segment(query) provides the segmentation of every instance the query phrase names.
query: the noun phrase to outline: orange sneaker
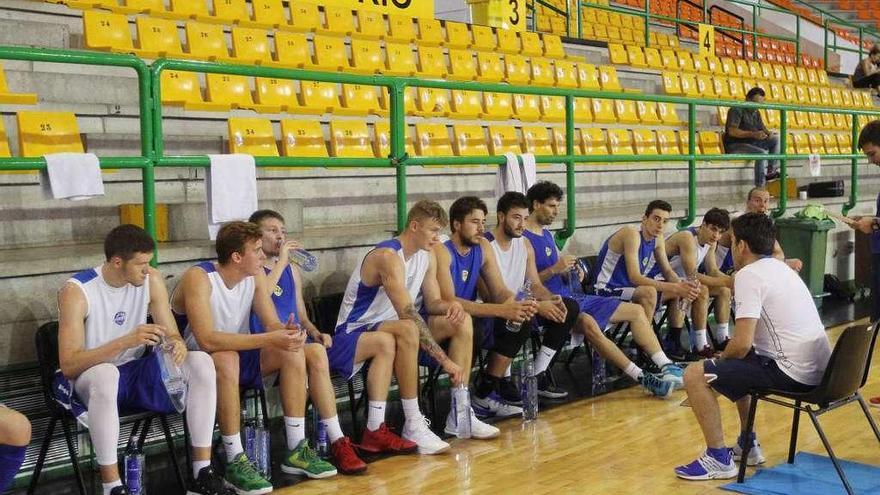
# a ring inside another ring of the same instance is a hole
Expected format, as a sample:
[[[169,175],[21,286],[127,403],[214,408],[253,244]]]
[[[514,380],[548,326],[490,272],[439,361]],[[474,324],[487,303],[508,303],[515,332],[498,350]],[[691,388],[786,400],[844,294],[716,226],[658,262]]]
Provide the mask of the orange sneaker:
[[[365,428],[363,433],[361,443],[357,446],[362,451],[374,454],[382,453],[401,454],[414,453],[418,447],[416,443],[405,439],[394,433],[389,430],[384,422],[375,432]]]

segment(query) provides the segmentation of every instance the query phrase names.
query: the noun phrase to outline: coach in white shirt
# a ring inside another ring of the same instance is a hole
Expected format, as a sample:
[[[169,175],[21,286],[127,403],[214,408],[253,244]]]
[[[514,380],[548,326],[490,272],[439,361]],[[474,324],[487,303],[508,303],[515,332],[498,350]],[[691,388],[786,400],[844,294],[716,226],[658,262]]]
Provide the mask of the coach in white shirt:
[[[772,220],[765,214],[747,213],[732,221],[732,248],[734,265],[737,270],[734,283],[736,315],[735,334],[721,356],[688,366],[684,378],[688,397],[707,444],[707,451],[694,462],[675,468],[676,475],[685,479],[698,480],[735,477],[737,473],[736,464],[746,440],[742,433],[732,450],[725,447],[718,401],[712,390],[736,403],[743,429],[746,424],[750,403],[749,390],[760,387],[793,392],[806,392],[820,383],[831,354],[830,344],[809,291],[796,272],[772,256],[776,231]],[[750,466],[762,463],[764,459],[753,433],[749,440],[753,443],[747,462]]]

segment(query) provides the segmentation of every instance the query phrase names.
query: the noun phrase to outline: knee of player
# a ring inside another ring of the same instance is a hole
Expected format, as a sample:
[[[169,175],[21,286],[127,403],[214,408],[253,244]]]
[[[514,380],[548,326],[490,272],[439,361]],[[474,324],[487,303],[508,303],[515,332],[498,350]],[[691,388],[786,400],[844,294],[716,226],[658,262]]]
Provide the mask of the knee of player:
[[[207,353],[200,351],[189,351],[184,362],[189,369],[190,379],[210,381],[213,382],[216,378],[215,368],[211,357]]]
[[[120,374],[118,369],[115,365],[108,363],[102,363],[93,367],[86,371],[89,381],[89,396],[91,400],[96,398],[110,400],[115,402],[117,394],[119,378]]]
[[[653,304],[656,300],[657,296],[657,291],[655,287],[651,286],[640,286],[635,289],[633,295],[633,299],[641,301],[648,302]]]
[[[698,362],[691,365],[686,368],[683,377],[685,386],[689,386],[700,382],[705,383],[704,373],[703,370],[704,370],[702,362]]]
[[[602,333],[602,332],[594,318],[591,317],[585,313],[581,313],[578,317],[577,323],[577,327],[583,335],[584,334],[588,339],[598,338]]]
[[[703,285],[701,285],[699,298],[703,299],[704,300],[708,300],[709,296],[709,290],[707,286]]]
[[[419,339],[419,331],[416,323],[410,320],[401,320],[397,323],[399,324],[399,329],[395,334],[398,345],[403,344],[418,345]]]
[[[725,300],[729,300],[732,297],[730,288],[726,287],[721,287],[717,289],[717,293],[716,298]]]
[[[31,439],[31,425],[28,419],[23,415],[15,411],[9,410],[8,414],[4,414],[3,421],[0,425],[0,444],[16,446],[25,446],[29,444]]]
[[[217,378],[221,380],[228,380],[233,379],[237,381],[239,373],[239,357],[237,352],[233,351],[222,351],[213,353],[210,355],[215,367]]]
[[[314,372],[317,371],[329,371],[329,363],[325,347],[321,344],[313,343],[305,346],[305,353],[306,363],[310,371]]]
[[[473,335],[473,322],[472,318],[469,314],[465,313],[462,322],[458,326],[457,333],[458,335],[466,338],[471,339]]]

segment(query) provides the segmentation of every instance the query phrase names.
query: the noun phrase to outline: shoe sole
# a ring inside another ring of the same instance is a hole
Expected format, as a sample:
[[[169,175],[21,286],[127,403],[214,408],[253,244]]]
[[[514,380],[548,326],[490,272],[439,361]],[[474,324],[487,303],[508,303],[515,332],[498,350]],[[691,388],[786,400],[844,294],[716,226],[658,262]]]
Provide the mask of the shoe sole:
[[[416,452],[419,446],[414,446],[410,448],[406,449],[393,449],[383,450],[379,449],[365,448],[359,445],[354,446],[359,451],[371,455],[387,454],[392,455],[402,455],[411,454]]]
[[[758,465],[763,464],[767,461],[764,457],[759,457],[757,461],[753,461],[751,460],[747,462],[747,466],[753,467]],[[741,462],[741,455],[735,454],[733,454],[733,459],[737,462]]]
[[[241,495],[262,495],[273,492],[274,487],[269,487],[261,489],[253,490],[246,490],[240,489],[224,479],[224,484],[229,488],[236,492],[236,494]]]
[[[567,393],[549,392],[545,392],[539,391],[538,396],[543,398],[550,399],[565,399],[570,395]]]
[[[365,473],[368,467],[364,466],[365,467],[353,470],[344,470],[337,467],[338,472],[343,475],[359,475]]]
[[[735,478],[738,474],[738,470],[734,470],[726,472],[712,473],[704,475],[698,476],[691,476],[682,474],[676,471],[676,476],[682,479],[694,481],[701,481],[717,479],[730,479]]]
[[[880,408],[880,403],[876,403],[868,402],[868,405],[871,407],[876,408]]]
[[[496,438],[500,435],[500,429],[492,434],[487,436],[487,435],[482,436],[474,435],[472,431],[471,439],[482,440],[487,440],[491,439]],[[457,433],[453,430],[451,431],[448,429],[444,429],[444,433],[451,436],[456,437]]]
[[[321,473],[312,473],[304,469],[286,466],[282,464],[281,467],[282,472],[293,475],[298,475],[305,476],[310,479],[322,479],[334,476],[338,474],[338,470],[328,471]]]
[[[418,453],[421,455],[434,455],[443,453],[449,450],[450,446],[447,444],[445,447],[441,447],[441,448],[429,451],[425,450],[423,450],[420,446],[418,449]]]

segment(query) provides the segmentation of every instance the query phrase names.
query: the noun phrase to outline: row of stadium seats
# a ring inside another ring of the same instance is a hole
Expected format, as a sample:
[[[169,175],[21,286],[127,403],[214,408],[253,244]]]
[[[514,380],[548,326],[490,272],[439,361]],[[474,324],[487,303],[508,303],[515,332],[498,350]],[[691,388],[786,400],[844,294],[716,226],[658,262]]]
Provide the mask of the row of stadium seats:
[[[29,93],[14,93],[10,91],[8,87],[4,68],[0,64],[0,104],[29,105],[37,104],[37,95]]]
[[[21,111],[16,113],[16,123],[18,131],[18,142],[19,156],[26,157],[39,157],[47,154],[64,152],[83,153],[84,147],[79,132],[75,114],[70,112],[55,112]],[[0,117],[0,157],[7,157],[11,156],[8,138],[4,124],[4,120]]]
[[[826,130],[847,130],[851,129],[852,123],[850,115],[799,111],[789,112],[787,125],[789,129]],[[780,127],[780,119],[779,112],[775,110],[765,110],[763,109],[759,111],[766,126],[775,129]],[[718,107],[718,125],[725,125],[728,107]],[[866,117],[859,117],[860,127],[867,123],[870,118]]]

